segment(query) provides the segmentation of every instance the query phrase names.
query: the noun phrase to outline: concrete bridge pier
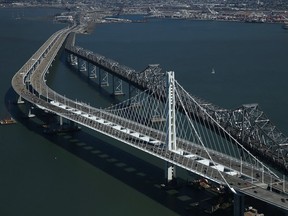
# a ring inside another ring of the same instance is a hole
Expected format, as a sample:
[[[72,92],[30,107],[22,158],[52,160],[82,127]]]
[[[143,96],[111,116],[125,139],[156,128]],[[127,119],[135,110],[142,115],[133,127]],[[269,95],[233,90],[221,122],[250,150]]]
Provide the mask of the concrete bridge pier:
[[[78,58],[78,68],[79,72],[86,72],[87,70],[87,62],[85,60]]]
[[[90,79],[94,79],[92,78],[96,79],[97,77],[97,66],[96,66],[92,64],[89,64],[88,62],[88,76]]]
[[[166,162],[165,173],[165,178],[167,185],[171,184],[176,178],[176,167],[174,166],[175,165],[168,162]]]
[[[243,216],[244,214],[244,195],[239,193],[235,193],[237,194],[234,194],[234,216]]]
[[[77,56],[73,55],[74,54],[69,54],[68,58],[68,62],[73,66],[77,67],[78,63]]]
[[[63,117],[61,116],[59,116],[59,125],[62,126],[63,124]]]
[[[23,104],[24,103],[24,99],[23,101],[21,96],[19,96],[17,102],[17,104]]]
[[[108,72],[104,71],[102,72],[101,68],[99,71],[99,85],[102,87],[109,86],[109,76]]]
[[[112,80],[113,94],[112,92],[113,96],[115,96],[124,95],[122,87],[122,80],[114,76],[113,76]]]
[[[29,108],[28,117],[30,118],[35,117],[35,114],[32,113],[33,107],[31,107]]]

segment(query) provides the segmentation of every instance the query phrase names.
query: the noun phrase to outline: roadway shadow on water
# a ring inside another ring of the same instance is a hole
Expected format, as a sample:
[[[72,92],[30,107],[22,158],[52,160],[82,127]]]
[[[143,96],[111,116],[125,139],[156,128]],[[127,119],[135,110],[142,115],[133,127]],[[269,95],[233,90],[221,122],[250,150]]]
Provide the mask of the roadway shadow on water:
[[[164,182],[164,170],[148,162],[152,157],[131,147],[129,147],[119,142],[98,134],[87,129],[74,133],[61,133],[52,135],[43,133],[43,124],[54,122],[57,116],[49,115],[40,110],[32,110],[37,114],[37,118],[30,119],[26,117],[28,108],[26,104],[15,104],[11,105],[10,101],[16,101],[17,95],[11,87],[5,95],[5,105],[11,106],[10,111],[11,116],[19,123],[28,129],[46,138],[47,140],[71,153],[129,186],[180,215],[211,215],[201,211],[204,209],[195,207],[195,203],[201,202],[201,200],[211,200],[211,195],[205,192],[187,187],[184,180],[180,182],[176,188],[167,188],[163,189],[160,184]],[[231,215],[231,209],[227,212],[222,211],[212,215]]]

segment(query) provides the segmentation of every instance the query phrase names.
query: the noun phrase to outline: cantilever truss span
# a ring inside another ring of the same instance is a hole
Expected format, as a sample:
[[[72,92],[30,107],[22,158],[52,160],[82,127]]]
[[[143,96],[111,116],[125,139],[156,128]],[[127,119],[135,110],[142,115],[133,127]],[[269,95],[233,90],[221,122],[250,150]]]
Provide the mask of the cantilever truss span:
[[[258,104],[246,104],[233,110],[227,110],[224,112],[218,111],[215,112],[214,117],[224,128],[240,142],[247,147],[253,151],[253,153],[263,157],[275,163],[284,169],[288,170],[288,138],[281,132],[277,128],[269,119],[262,110],[261,111]]]

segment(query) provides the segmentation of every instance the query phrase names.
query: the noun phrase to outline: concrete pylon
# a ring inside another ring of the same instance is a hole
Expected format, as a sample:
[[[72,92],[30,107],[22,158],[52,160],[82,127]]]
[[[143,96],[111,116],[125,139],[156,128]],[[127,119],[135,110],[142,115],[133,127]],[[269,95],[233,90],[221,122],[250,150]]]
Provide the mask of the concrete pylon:
[[[167,104],[168,102],[166,119],[167,117],[166,124],[166,147],[167,147],[169,151],[175,151],[177,150],[176,143],[176,127],[175,122],[176,118],[175,109],[175,88],[174,77],[174,73],[173,71],[169,71],[168,73],[167,71]],[[167,162],[165,170],[165,176],[168,184],[170,182],[175,178],[176,178],[176,167],[172,164],[169,162]]]

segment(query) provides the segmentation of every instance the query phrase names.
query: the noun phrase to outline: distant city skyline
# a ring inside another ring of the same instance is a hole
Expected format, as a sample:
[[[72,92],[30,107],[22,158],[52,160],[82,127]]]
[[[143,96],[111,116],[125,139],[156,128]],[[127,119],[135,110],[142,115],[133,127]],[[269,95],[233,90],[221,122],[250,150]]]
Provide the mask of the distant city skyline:
[[[68,10],[70,12],[76,12],[82,16],[73,17],[83,23],[91,22],[94,23],[103,22],[103,18],[122,15],[133,14],[143,14],[149,17],[174,18],[201,20],[242,21],[240,22],[275,23],[288,23],[288,0],[177,0],[134,0],[85,0],[81,1],[77,0],[30,0],[26,1],[22,0],[0,0],[0,7],[51,7],[51,6]]]
[[[212,5],[219,5],[231,7],[247,7],[267,9],[288,9],[288,0],[180,0],[176,1],[158,0],[138,0],[134,1],[130,0],[123,0],[119,1],[113,0],[81,0],[83,1],[75,0],[30,0],[26,1],[22,0],[0,0],[0,3],[5,4],[19,3],[28,4],[50,4],[54,3],[59,4],[89,4],[93,5],[94,4],[109,5],[113,4],[115,6],[130,6],[128,5],[140,6],[150,4],[154,4],[159,5],[157,4],[176,6],[186,5],[189,6],[202,4],[207,5],[207,4]]]

